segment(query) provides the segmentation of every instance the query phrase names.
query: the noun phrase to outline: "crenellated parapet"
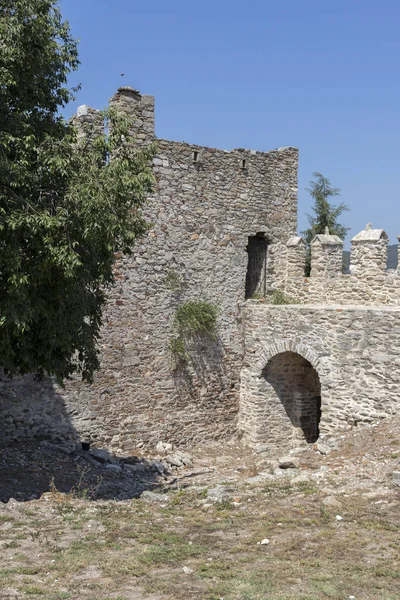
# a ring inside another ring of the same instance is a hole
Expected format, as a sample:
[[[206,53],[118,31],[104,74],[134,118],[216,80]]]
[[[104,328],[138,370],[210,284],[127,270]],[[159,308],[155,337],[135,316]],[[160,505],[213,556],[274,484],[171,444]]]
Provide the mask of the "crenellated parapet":
[[[387,259],[388,237],[383,229],[372,229],[370,222],[365,229],[352,238],[351,243],[352,244],[351,253],[350,270],[351,274],[362,277],[363,276],[380,275],[385,274],[387,267]]]
[[[82,105],[78,107],[77,112],[71,119],[71,123],[76,127],[78,142],[85,138],[89,140],[104,132],[104,121],[102,112],[86,105]]]
[[[132,122],[130,129],[130,134],[134,138],[135,144],[139,146],[153,142],[155,137],[155,102],[153,96],[143,95],[137,90],[129,86],[125,86],[119,88],[109,101],[109,106],[115,109],[119,114],[130,118]],[[71,121],[77,128],[78,141],[95,135],[104,131],[104,117],[102,112],[87,105],[82,105],[77,108],[77,113],[72,117]]]
[[[400,268],[387,270],[388,237],[383,229],[373,229],[370,223],[365,229],[357,234],[351,241],[351,255],[349,272],[343,273],[343,242],[339,237],[326,232],[315,237],[311,244],[311,273],[309,277],[305,277],[306,253],[306,245],[302,237],[290,237],[286,247],[286,280],[284,291],[293,299],[305,304],[330,304],[335,303],[369,305],[400,305]]]
[[[288,240],[286,247],[286,270],[288,278],[305,276],[304,275],[307,248],[306,244],[302,237],[294,236]]]
[[[400,236],[397,236],[398,245],[397,254],[398,260],[397,269],[397,273],[400,274]]]
[[[343,272],[343,241],[336,235],[331,235],[327,227],[324,234],[316,235],[314,239],[311,243],[311,277],[335,277]]]
[[[155,140],[155,100],[153,96],[147,95],[143,95],[137,90],[129,86],[119,87],[110,100],[110,106],[116,108],[118,112],[131,118],[133,122],[131,128],[130,133],[135,139],[135,143],[140,145],[147,144]]]

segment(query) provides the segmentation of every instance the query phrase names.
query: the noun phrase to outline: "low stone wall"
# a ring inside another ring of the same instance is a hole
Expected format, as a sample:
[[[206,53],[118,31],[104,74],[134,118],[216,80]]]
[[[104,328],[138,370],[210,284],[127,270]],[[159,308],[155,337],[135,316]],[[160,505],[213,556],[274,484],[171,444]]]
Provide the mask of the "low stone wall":
[[[319,430],[323,435],[395,414],[399,407],[400,373],[400,358],[398,352],[400,340],[400,307],[380,307],[301,305],[270,306],[256,301],[248,301],[244,309],[245,358],[241,374],[241,390],[239,428],[246,442],[254,446],[289,448],[302,437],[307,437],[305,429],[314,420],[316,415],[320,416]],[[297,408],[301,412],[294,419],[291,412]],[[273,377],[267,376],[272,364],[274,372]],[[314,373],[318,376],[320,392],[315,382]],[[285,382],[286,387],[283,394],[280,387]],[[279,355],[283,358],[278,362],[273,358]],[[292,354],[300,359],[294,362]],[[289,405],[288,394],[293,398]]]
[[[300,276],[287,278],[285,288],[286,293],[303,304],[333,304],[356,305],[385,305],[400,306],[400,278],[395,271],[377,275],[372,273],[359,276],[348,274],[339,274],[332,278],[318,277],[308,277]]]
[[[287,241],[283,261],[286,265],[286,275],[283,290],[294,299],[301,303],[308,304],[381,305],[399,306],[400,302],[400,269],[387,269],[388,245],[388,238],[383,229],[374,229],[368,224],[365,230],[358,233],[351,241],[350,265],[349,273],[343,273],[343,244],[340,238],[328,233],[315,236],[311,244],[311,277],[305,277],[306,255],[306,245],[302,237],[292,237]]]

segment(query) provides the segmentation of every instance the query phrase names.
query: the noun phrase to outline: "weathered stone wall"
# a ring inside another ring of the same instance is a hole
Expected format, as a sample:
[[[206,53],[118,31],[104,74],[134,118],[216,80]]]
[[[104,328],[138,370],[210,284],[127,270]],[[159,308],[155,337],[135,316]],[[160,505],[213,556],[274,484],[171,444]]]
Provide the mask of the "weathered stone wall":
[[[372,229],[369,224],[366,229],[362,231],[353,238],[350,259],[350,273],[342,273],[342,245],[338,236],[322,235],[317,236],[311,245],[311,277],[304,277],[304,258],[305,248],[304,241],[298,237],[290,238],[285,247],[286,279],[283,288],[287,294],[297,301],[304,304],[388,305],[400,305],[400,270],[390,270],[386,269],[388,237],[382,229]]]
[[[350,269],[351,273],[360,277],[369,277],[375,275],[382,275],[386,273],[387,266],[388,244],[388,235],[381,229],[373,230],[370,223],[366,229],[357,234],[352,240],[352,245],[350,261]]]
[[[155,135],[155,102],[153,96],[143,95],[137,90],[129,86],[120,87],[110,100],[110,106],[114,107],[121,114],[134,119],[129,133],[135,138],[135,143],[139,146],[154,141]]]
[[[247,301],[244,311],[245,356],[241,376],[241,402],[239,426],[246,442],[254,446],[263,446],[285,449],[298,442],[300,427],[296,425],[285,407],[289,400],[277,390],[276,380],[286,381],[286,389],[293,397],[304,388],[306,377],[310,377],[310,365],[317,372],[321,389],[321,415],[319,427],[321,433],[326,434],[396,414],[399,404],[400,374],[400,358],[398,354],[398,343],[400,331],[400,308],[394,307],[310,306],[293,305],[281,306],[269,306],[256,301]],[[303,358],[303,363],[285,359],[273,363],[274,356],[295,353]],[[319,395],[314,383],[305,386],[310,392],[310,398]],[[274,371],[273,377],[266,378],[265,374],[271,367],[271,360]]]
[[[306,259],[306,245],[304,241],[301,237],[295,236],[291,238],[287,243],[285,259],[286,265],[286,273],[285,286],[286,284],[286,280],[290,280],[293,278],[304,278],[304,274]]]
[[[263,232],[268,242],[266,273],[268,286],[283,287],[285,279],[284,247],[288,238],[294,234],[297,221],[297,149],[285,148],[266,153],[243,150],[226,151],[157,139],[158,152],[153,164],[157,190],[145,207],[145,214],[152,227],[145,238],[137,243],[132,257],[119,256],[116,265],[116,284],[109,294],[101,343],[102,357],[101,369],[91,386],[75,381],[67,383],[65,391],[53,387],[55,394],[64,400],[64,416],[78,436],[103,444],[128,448],[139,444],[154,445],[160,438],[185,445],[234,434],[239,396],[239,376],[243,349],[239,305],[244,300],[247,263],[246,247],[250,236]],[[173,322],[177,308],[189,299],[204,299],[220,308],[217,339],[204,338],[191,345],[189,363],[177,364],[168,347],[174,334]],[[136,116],[134,130],[141,143],[154,140],[154,99],[142,96],[130,88],[122,88],[112,100],[119,110]],[[9,383],[20,386],[26,399],[27,415],[31,419],[30,400],[33,392],[30,378]],[[10,416],[10,402],[0,402],[0,419]],[[13,432],[3,427],[1,439],[14,439]],[[41,397],[45,406],[50,402],[44,392]],[[41,429],[38,418],[35,433]],[[43,436],[49,428],[43,426]],[[35,432],[25,428],[28,435]]]
[[[343,270],[343,243],[339,236],[327,235],[317,235],[311,245],[311,277],[334,277]]]
[[[373,273],[363,276],[359,276],[348,274],[338,274],[335,278],[315,277],[308,277],[300,276],[287,278],[284,288],[288,295],[304,304],[334,304],[357,305],[389,305],[398,306],[400,302],[400,277],[395,271],[389,271],[385,274],[377,275]]]
[[[101,369],[92,385],[73,380],[62,390],[49,381],[40,383],[32,377],[0,380],[0,442],[32,437],[89,441],[115,448],[154,446],[161,439],[185,445],[229,437],[237,433],[237,416],[240,402],[239,428],[248,444],[284,449],[317,439],[319,432],[326,433],[393,414],[398,404],[400,361],[396,353],[400,331],[400,277],[396,271],[386,271],[387,235],[381,230],[373,230],[370,225],[353,239],[351,274],[342,274],[342,240],[327,233],[316,236],[312,246],[311,278],[303,277],[307,246],[295,234],[297,222],[297,149],[289,147],[265,153],[239,149],[231,152],[154,138],[154,99],[125,86],[114,95],[110,103],[121,113],[134,117],[132,128],[138,147],[156,141],[157,155],[154,160],[155,192],[143,210],[151,228],[144,239],[137,242],[132,256],[117,255],[115,268],[116,284],[109,293],[101,342]],[[217,336],[201,335],[186,341],[186,357],[171,352],[171,341],[177,334],[174,324],[175,312],[188,300],[206,300],[219,308]],[[101,114],[85,105],[74,119],[80,135],[95,134],[103,126]],[[301,305],[268,306],[271,290],[281,289]],[[266,294],[266,301],[244,300]]]
[[[74,416],[69,413],[62,395],[58,393],[51,381],[39,382],[32,376],[17,378],[11,380],[3,375],[0,379],[0,419],[1,423],[0,436],[0,441],[19,441],[30,438],[61,440],[67,439],[71,441],[77,440],[76,432],[72,422]],[[84,422],[89,422],[91,417],[83,408],[78,417],[84,430]]]

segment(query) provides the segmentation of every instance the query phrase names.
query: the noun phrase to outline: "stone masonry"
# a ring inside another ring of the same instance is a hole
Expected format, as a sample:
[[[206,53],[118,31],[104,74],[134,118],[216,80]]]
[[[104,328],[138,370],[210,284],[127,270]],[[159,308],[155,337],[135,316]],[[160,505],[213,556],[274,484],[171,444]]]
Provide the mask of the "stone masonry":
[[[137,243],[132,256],[117,256],[116,283],[109,296],[101,342],[102,360],[101,370],[91,386],[72,380],[64,390],[53,387],[55,400],[30,378],[4,383],[2,390],[1,417],[13,426],[2,428],[2,439],[13,439],[23,431],[28,435],[49,436],[56,405],[62,414],[56,418],[65,424],[69,421],[76,437],[115,447],[133,447],[139,444],[155,445],[160,438],[184,445],[234,435],[239,401],[239,380],[243,351],[239,304],[245,299],[249,238],[259,235],[269,245],[256,274],[258,288],[261,280],[275,286],[284,286],[284,267],[281,263],[287,239],[295,233],[297,221],[297,149],[288,147],[265,153],[241,149],[228,151],[154,138],[154,99],[131,88],[120,88],[110,101],[116,109],[134,117],[133,131],[140,144],[156,141],[158,153],[153,163],[157,189],[145,207],[145,216],[152,226],[146,237]],[[173,324],[177,308],[190,299],[205,300],[217,306],[219,311],[217,340],[208,339],[192,351],[188,364],[177,366],[169,344],[175,334]],[[83,106],[74,121],[78,124],[96,118],[96,111]],[[38,402],[30,404],[31,397],[42,398],[43,406]],[[16,384],[18,388],[18,402],[14,402]],[[24,418],[31,424],[24,429],[22,425]]]
[[[255,447],[289,449],[295,445],[315,442],[319,436],[395,414],[400,388],[398,348],[400,339],[400,277],[397,271],[386,271],[387,234],[369,225],[353,239],[350,273],[342,274],[343,241],[327,232],[314,238],[311,248],[311,278],[304,277],[306,244],[297,234],[297,149],[288,146],[267,153],[241,149],[227,151],[155,138],[154,124],[154,98],[124,86],[110,100],[115,109],[134,118],[132,129],[138,147],[155,142],[158,151],[153,164],[156,186],[153,196],[149,198],[144,211],[151,228],[145,237],[137,242],[132,256],[116,255],[115,284],[108,297],[101,342],[101,369],[90,386],[74,379],[61,390],[51,380],[39,384],[33,376],[0,381],[1,442],[10,442],[32,437],[88,441],[114,448],[154,447],[160,439],[184,446],[240,435],[245,443]],[[173,352],[174,320],[178,309],[194,299],[209,302],[218,308],[217,336],[199,336],[190,342],[185,358]],[[99,113],[84,105],[73,119],[83,136],[86,122],[100,128]],[[274,305],[275,291],[296,304]]]
[[[283,289],[294,299],[302,303],[311,304],[390,305],[400,305],[400,271],[386,269],[388,239],[387,234],[381,229],[373,229],[368,223],[366,229],[357,234],[351,241],[350,273],[343,273],[342,260],[342,242],[337,236],[325,235],[317,235],[311,246],[312,256],[311,277],[305,278],[304,271],[305,244],[301,238],[292,238],[288,241],[286,249],[286,277]],[[326,240],[321,244],[321,238]]]
[[[398,411],[400,380],[400,359],[398,355],[398,345],[400,333],[400,307],[294,305],[274,306],[252,300],[246,303],[244,316],[245,326],[245,355],[241,379],[242,388],[239,427],[246,442],[253,446],[277,447],[286,450],[298,444],[301,436],[310,442],[315,441],[317,426],[320,433],[327,434],[393,415]],[[267,372],[274,369],[273,377]]]
[[[245,355],[241,378],[241,400],[239,420],[239,430],[247,443],[254,446],[290,448],[304,440],[310,443],[321,433],[325,434],[393,415],[398,410],[400,382],[396,372],[399,362],[397,355],[400,330],[400,279],[398,271],[386,270],[388,237],[382,229],[373,229],[369,223],[352,241],[350,272],[344,275],[342,264],[342,241],[328,232],[315,237],[311,245],[311,277],[304,277],[306,246],[300,237],[289,238],[286,249],[286,278],[283,290],[289,302],[300,303],[286,306],[270,306],[270,296],[263,302],[247,301],[244,314]]]

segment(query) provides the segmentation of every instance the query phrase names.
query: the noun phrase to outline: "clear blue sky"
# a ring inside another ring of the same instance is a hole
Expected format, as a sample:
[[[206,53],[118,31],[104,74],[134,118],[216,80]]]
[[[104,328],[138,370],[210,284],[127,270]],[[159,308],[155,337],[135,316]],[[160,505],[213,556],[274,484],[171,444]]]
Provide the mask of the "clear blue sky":
[[[313,171],[320,171],[342,190],[341,199],[352,209],[342,219],[351,229],[349,237],[361,230],[368,221],[387,230],[392,244],[400,233],[399,165],[400,161],[400,1],[396,0],[288,0],[281,2],[266,0],[146,0],[61,0],[63,16],[69,19],[73,35],[80,39],[80,69],[73,81],[83,83],[77,102],[68,112],[81,103],[102,108],[119,85],[129,85],[156,97],[156,133],[158,137],[229,149],[240,147],[268,150],[288,145],[300,148],[299,189],[299,230],[306,226],[305,214],[310,208],[310,200],[305,189]]]

